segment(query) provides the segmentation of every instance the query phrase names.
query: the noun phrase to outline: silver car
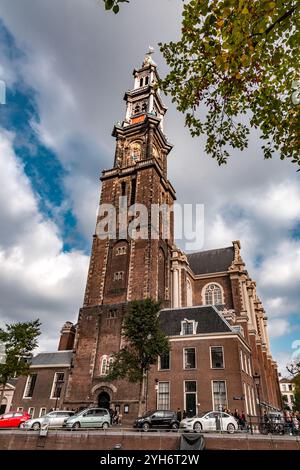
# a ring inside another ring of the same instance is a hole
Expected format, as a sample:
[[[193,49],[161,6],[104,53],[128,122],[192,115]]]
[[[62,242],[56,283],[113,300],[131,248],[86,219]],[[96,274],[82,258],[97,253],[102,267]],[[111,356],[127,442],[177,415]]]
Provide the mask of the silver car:
[[[101,408],[89,408],[83,410],[65,421],[66,428],[73,429],[78,429],[82,427],[89,428],[100,427],[106,430],[110,426],[111,420],[110,415],[107,409]]]
[[[62,427],[66,419],[67,419],[74,415],[74,411],[63,410],[59,411],[52,411],[46,414],[39,418],[30,419],[22,425],[22,429],[33,430],[38,430],[46,424],[50,427]]]

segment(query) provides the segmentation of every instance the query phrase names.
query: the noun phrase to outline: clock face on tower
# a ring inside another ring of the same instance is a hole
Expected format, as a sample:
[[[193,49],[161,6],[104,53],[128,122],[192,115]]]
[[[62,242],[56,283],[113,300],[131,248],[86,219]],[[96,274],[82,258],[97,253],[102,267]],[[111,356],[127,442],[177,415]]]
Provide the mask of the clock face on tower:
[[[129,152],[127,160],[128,165],[133,165],[137,163],[141,158],[141,145],[140,143],[135,141],[136,142],[132,142],[129,146]]]

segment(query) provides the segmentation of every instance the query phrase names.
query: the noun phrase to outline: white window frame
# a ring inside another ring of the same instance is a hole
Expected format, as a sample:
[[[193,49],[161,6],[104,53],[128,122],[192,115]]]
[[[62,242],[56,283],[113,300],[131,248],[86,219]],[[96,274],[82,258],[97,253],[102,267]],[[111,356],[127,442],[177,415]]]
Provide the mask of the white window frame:
[[[196,347],[185,347],[187,348],[183,348],[183,369],[186,370],[196,370],[197,368],[197,360]],[[195,367],[191,368],[186,368],[185,365],[185,350],[187,350],[188,349],[193,349],[195,353]]]
[[[100,376],[104,376],[108,375],[110,366],[114,361],[114,359],[112,355],[104,355],[101,357],[100,364]]]
[[[228,408],[228,396],[227,385],[227,381],[223,379],[217,380],[219,379],[213,379],[215,380],[211,380],[211,389],[212,403],[212,407],[213,411],[219,411],[221,410],[216,410],[214,406],[215,405],[214,400],[214,382],[224,382],[225,384],[225,391],[226,397],[225,404],[225,408]]]
[[[23,393],[23,397],[22,398],[27,400],[31,400],[32,398],[32,396],[29,397],[24,394],[26,394],[28,385],[30,380],[32,376],[36,376],[36,381],[37,379],[37,375],[36,373],[32,373],[27,376],[27,378]],[[36,386],[36,382],[35,380],[35,384]],[[35,386],[34,387],[35,389]],[[34,390],[33,391],[34,393]]]
[[[195,335],[197,331],[198,322],[194,321],[196,320],[191,320],[185,319],[181,321],[181,330],[180,335],[184,336],[188,336]],[[192,327],[193,333],[184,334],[184,325],[187,323],[192,324]]]
[[[40,417],[44,416],[47,412],[47,408],[45,407],[41,407],[39,413],[39,417]],[[44,414],[43,412],[44,410]]]
[[[156,399],[157,403],[156,404],[157,410],[161,411],[162,410],[168,410],[170,409],[171,397],[171,385],[170,381],[162,380],[157,383],[157,395]],[[160,384],[164,384],[167,383],[168,385],[168,407],[165,407],[160,409],[159,406],[159,388]]]
[[[202,304],[205,305],[220,305],[218,304],[210,304],[206,303],[206,291],[209,286],[215,285],[220,288],[221,298],[221,304],[223,304],[225,303],[224,298],[224,291],[223,286],[216,282],[210,282],[206,284],[203,286],[201,294],[202,300]]]
[[[28,413],[30,416],[32,420],[34,417],[35,407],[29,407],[28,409]],[[32,413],[29,411],[32,410]]]
[[[51,390],[50,399],[60,400],[58,399],[62,398],[62,394],[60,397],[55,397],[53,396],[56,386],[57,382],[57,378],[56,378],[58,374],[63,374],[64,376],[64,381],[65,379],[65,373],[62,371],[58,371],[54,373],[54,377],[52,386]]]
[[[23,407],[17,407],[17,412],[23,412]]]
[[[210,349],[210,368],[214,370],[221,370],[225,369],[225,360],[224,347],[221,345],[213,345],[209,347]],[[222,348],[223,363],[223,367],[213,367],[212,362],[212,348]]]

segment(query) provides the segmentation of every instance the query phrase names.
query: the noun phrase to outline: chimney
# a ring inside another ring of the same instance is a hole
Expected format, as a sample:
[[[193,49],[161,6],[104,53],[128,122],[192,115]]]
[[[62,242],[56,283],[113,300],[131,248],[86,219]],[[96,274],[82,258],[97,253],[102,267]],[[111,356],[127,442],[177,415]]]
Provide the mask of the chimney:
[[[75,325],[71,322],[67,321],[62,328],[60,333],[61,333],[58,349],[60,351],[67,350],[71,350],[73,349],[75,337],[76,329]]]

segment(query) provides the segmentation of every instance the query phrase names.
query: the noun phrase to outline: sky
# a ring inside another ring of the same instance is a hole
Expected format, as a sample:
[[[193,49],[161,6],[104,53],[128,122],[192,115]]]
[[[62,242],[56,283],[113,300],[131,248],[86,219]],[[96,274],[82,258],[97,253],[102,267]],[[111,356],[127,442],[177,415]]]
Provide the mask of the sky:
[[[124,91],[133,87],[132,71],[141,65],[149,44],[155,48],[155,59],[162,77],[168,70],[156,44],[179,39],[182,0],[134,0],[122,7],[118,15],[105,12],[101,0],[0,0],[0,79],[6,83],[6,104],[0,105],[0,323],[41,319],[43,334],[40,339],[40,350],[56,350],[59,332],[65,320],[76,321],[79,309],[82,305],[100,190],[99,176],[101,171],[112,167],[115,144],[111,134],[114,124],[125,117]],[[233,240],[241,240],[242,255],[250,275],[257,282],[258,292],[268,315],[272,352],[283,374],[286,364],[298,350],[300,337],[300,197],[299,174],[291,163],[276,156],[271,160],[263,160],[259,132],[251,132],[248,150],[234,151],[227,165],[221,167],[204,152],[205,138],[193,139],[184,125],[184,118],[166,96],[168,111],[165,120],[165,132],[174,147],[168,158],[169,178],[176,190],[178,203],[204,204],[205,224],[203,249],[230,246]]]

